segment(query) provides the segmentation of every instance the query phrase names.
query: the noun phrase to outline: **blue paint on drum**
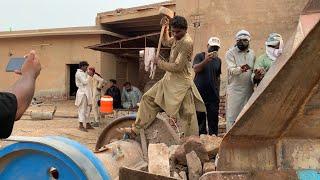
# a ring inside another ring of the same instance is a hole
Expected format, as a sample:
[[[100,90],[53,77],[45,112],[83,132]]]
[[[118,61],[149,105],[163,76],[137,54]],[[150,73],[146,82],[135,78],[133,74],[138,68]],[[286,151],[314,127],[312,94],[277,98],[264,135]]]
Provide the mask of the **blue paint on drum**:
[[[297,171],[298,176],[299,180],[320,180],[320,172],[319,170],[315,170],[307,169],[305,170],[301,170]]]
[[[51,178],[48,171],[51,167],[55,167],[59,173],[59,179],[64,180],[73,179],[86,180],[85,175],[82,171],[69,157],[58,151],[48,146],[43,145],[35,143],[23,142],[19,142],[6,147],[0,151],[0,158],[2,159],[0,164],[2,167],[0,170],[0,179],[11,180],[23,179],[28,180],[35,179],[48,180]],[[8,162],[5,162],[4,157],[10,158]]]
[[[56,149],[48,145],[36,142],[18,142],[0,149],[0,179],[9,180],[15,180],[19,179],[24,180],[35,180],[39,179],[43,180],[47,180],[52,179],[48,170],[52,167],[56,168],[59,173],[59,180],[86,180],[87,178],[86,170],[79,167],[79,165],[63,152],[63,147]],[[111,179],[108,174],[101,161],[89,150],[84,146],[76,142],[66,138],[58,137],[46,137],[42,139],[45,140],[50,141],[57,140],[75,148],[89,160],[100,175],[103,180],[107,180]]]
[[[95,154],[83,145],[77,142],[64,137],[56,136],[47,137],[50,139],[50,138],[54,139],[59,140],[75,147],[82,153],[86,155],[86,156],[93,164],[96,167],[103,178],[105,180],[111,179],[108,173],[104,167],[103,163],[95,156]]]

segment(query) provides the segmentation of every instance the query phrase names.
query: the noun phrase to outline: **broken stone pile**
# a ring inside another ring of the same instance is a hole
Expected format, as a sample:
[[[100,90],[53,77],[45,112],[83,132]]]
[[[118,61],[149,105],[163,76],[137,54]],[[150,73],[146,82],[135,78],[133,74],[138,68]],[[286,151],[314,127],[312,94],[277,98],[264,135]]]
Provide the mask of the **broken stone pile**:
[[[153,144],[149,144],[148,151],[148,169],[149,173],[170,177],[175,179],[192,180],[197,180],[204,174],[208,172],[215,171],[215,159],[218,152],[219,148],[222,138],[214,136],[206,135],[199,136],[193,136],[183,139],[181,145],[171,145],[169,148],[165,143]]]

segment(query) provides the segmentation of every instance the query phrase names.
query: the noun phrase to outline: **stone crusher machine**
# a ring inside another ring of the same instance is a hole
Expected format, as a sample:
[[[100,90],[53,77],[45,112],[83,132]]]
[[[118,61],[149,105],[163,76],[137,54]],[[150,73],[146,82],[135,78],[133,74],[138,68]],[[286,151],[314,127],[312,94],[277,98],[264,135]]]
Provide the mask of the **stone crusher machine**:
[[[320,67],[320,28],[319,18],[312,17],[313,21],[304,21],[311,27],[306,30],[302,28],[305,38],[293,52],[282,56],[270,70],[259,86],[238,118],[237,122],[225,136],[221,144],[217,164],[217,171],[204,174],[200,180],[215,179],[297,179],[305,180],[320,179]],[[168,177],[154,176],[146,173],[133,171],[122,171],[122,166],[143,170],[147,166],[145,154],[148,143],[156,143],[163,142],[169,145],[179,143],[178,132],[165,120],[160,117],[143,132],[139,141],[129,140],[122,140],[122,135],[116,132],[117,127],[130,127],[136,117],[133,115],[117,119],[106,128],[99,138],[96,148],[97,152],[93,153],[81,144],[65,138],[57,137],[11,137],[8,141],[8,145],[0,149],[0,179],[10,180],[23,179],[30,179],[34,180],[41,179],[87,179],[91,180],[112,179],[173,179]]]

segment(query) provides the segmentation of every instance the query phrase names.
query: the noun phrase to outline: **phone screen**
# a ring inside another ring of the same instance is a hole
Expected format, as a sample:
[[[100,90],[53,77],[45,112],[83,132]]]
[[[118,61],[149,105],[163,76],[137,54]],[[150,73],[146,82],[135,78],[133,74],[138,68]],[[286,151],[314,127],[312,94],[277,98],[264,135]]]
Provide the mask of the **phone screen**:
[[[23,64],[25,60],[25,58],[23,57],[16,57],[14,58],[10,58],[6,68],[6,72],[14,72],[16,70],[21,70]]]

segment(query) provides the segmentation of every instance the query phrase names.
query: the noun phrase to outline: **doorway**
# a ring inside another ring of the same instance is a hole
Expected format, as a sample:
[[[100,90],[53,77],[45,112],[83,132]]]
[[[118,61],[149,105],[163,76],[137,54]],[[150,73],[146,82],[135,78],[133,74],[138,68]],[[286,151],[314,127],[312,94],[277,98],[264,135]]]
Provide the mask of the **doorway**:
[[[75,99],[76,93],[78,88],[76,86],[75,79],[75,75],[77,70],[79,66],[78,64],[69,64],[67,65],[68,67],[68,78],[70,80],[66,82],[68,82],[68,86],[66,87],[69,87],[69,99]]]

